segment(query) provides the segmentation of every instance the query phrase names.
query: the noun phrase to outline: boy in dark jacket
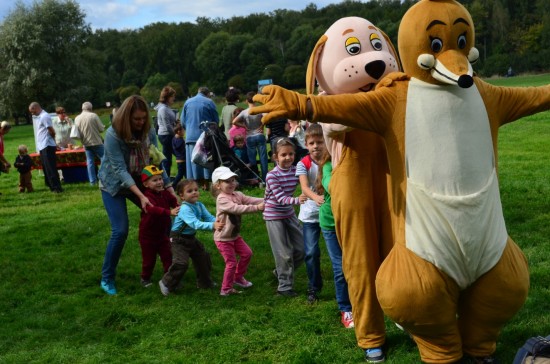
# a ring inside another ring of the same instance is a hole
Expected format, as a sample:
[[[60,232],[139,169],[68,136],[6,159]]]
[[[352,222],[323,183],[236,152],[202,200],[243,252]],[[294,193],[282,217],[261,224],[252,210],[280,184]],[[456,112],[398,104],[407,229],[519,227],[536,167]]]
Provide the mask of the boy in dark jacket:
[[[28,154],[28,149],[26,145],[20,145],[18,148],[19,155],[17,156],[13,165],[18,171],[20,175],[19,178],[19,192],[33,192],[32,179],[32,174],[31,170],[33,165],[33,161]]]

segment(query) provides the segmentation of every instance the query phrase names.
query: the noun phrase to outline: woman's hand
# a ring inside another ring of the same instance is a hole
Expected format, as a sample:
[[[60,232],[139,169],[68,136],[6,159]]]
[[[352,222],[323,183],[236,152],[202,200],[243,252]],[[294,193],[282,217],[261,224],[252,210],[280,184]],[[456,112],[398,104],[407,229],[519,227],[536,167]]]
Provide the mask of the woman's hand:
[[[140,205],[142,210],[147,213],[147,207],[150,206],[154,206],[149,200],[139,189],[135,184],[130,187],[130,191],[136,195],[139,199],[140,201]]]
[[[142,210],[146,212],[147,214],[147,207],[150,206],[154,206],[145,195],[144,196],[143,194],[139,197]]]

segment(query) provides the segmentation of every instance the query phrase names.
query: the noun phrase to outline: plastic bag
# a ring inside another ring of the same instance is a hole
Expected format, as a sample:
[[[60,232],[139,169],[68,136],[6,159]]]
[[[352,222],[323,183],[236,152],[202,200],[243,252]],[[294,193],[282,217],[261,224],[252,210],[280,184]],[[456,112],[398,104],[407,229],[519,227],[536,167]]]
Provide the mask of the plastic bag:
[[[80,132],[77,125],[75,123],[71,128],[70,135],[68,136],[72,139],[80,139],[81,137]]]
[[[193,149],[191,157],[192,162],[203,167],[207,168],[208,162],[208,156],[207,151],[205,147],[205,132],[202,132]]]

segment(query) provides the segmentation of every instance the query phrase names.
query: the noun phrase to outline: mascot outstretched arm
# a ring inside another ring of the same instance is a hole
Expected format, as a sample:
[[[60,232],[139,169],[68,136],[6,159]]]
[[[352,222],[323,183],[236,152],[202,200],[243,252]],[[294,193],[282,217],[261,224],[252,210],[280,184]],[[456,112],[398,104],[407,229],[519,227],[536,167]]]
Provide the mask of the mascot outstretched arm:
[[[275,86],[266,89],[255,100],[265,104],[254,111],[268,113],[263,119],[268,122],[273,115],[282,114],[290,117],[333,122],[374,132],[382,136],[386,144],[391,175],[392,221],[395,246],[379,268],[376,280],[377,293],[383,311],[410,332],[418,346],[422,361],[429,363],[451,363],[459,360],[464,354],[481,359],[490,357],[495,351],[497,338],[504,324],[512,318],[523,304],[527,296],[529,281],[527,262],[522,252],[507,234],[500,199],[497,175],[497,146],[498,130],[501,125],[550,108],[550,86],[523,88],[498,87],[487,84],[473,74],[472,65],[480,56],[474,45],[474,24],[468,11],[455,0],[421,0],[409,9],[402,19],[398,35],[399,51],[405,74],[393,74],[381,81],[374,92],[320,97],[300,95]]]

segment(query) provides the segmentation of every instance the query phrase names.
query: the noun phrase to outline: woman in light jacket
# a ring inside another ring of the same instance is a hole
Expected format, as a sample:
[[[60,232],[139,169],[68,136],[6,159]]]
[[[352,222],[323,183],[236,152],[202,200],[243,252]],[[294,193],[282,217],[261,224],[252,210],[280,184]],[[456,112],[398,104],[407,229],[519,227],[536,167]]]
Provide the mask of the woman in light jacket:
[[[105,150],[99,172],[99,184],[103,201],[111,226],[111,235],[106,250],[102,270],[101,288],[109,295],[117,294],[115,283],[116,268],[128,235],[129,223],[126,200],[128,199],[141,209],[152,205],[142,192],[143,188],[140,177],[142,169],[150,163],[149,152],[151,123],[146,101],[140,96],[135,95],[127,98],[114,116],[112,126],[106,131],[104,144]],[[174,193],[167,175],[163,173],[164,182],[167,189]]]

